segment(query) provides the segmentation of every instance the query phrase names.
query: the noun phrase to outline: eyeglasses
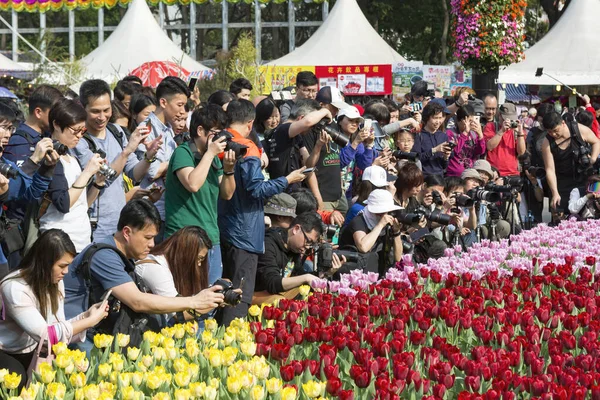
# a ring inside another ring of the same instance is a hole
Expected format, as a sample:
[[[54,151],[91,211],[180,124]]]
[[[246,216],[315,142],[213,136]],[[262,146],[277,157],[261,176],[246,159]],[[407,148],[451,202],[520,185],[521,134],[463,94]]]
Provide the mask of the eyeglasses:
[[[308,237],[302,227],[300,225],[300,229],[304,237],[305,242],[304,247],[307,248],[311,248],[315,246],[316,242],[313,241],[309,238]]]
[[[215,135],[219,133],[221,131],[217,129],[210,129],[208,132],[209,135]]]
[[[76,130],[76,129],[70,126],[68,126],[68,129],[72,132],[74,136],[81,136],[85,134],[87,130],[87,128],[85,127],[81,128]]]
[[[12,125],[0,125],[0,129],[1,129],[10,133],[11,134],[12,134],[16,131],[16,127],[15,126],[11,124]]]

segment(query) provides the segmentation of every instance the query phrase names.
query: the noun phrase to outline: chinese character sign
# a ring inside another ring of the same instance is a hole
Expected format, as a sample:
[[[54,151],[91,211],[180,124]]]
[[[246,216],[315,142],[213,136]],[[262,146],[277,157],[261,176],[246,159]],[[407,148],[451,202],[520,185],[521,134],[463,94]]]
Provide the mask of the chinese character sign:
[[[423,79],[423,62],[412,62],[408,61],[393,65],[393,93],[396,100],[401,101],[404,95],[410,92],[410,89],[413,84]]]
[[[423,78],[426,82],[434,83],[436,89],[440,89],[446,95],[450,93],[451,82],[453,70],[453,66],[446,66],[424,65],[423,68]]]
[[[319,66],[315,67],[315,73],[319,81],[319,87],[330,86],[339,88],[345,95],[386,95],[392,93],[392,65],[355,65],[353,66]]]

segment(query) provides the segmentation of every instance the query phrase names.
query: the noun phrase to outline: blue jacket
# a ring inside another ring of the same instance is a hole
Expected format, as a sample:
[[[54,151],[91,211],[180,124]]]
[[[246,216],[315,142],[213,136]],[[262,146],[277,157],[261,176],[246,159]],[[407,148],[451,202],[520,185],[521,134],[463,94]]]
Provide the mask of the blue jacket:
[[[448,141],[448,137],[446,133],[439,131],[432,134],[423,130],[416,136],[414,145],[412,151],[420,154],[420,160],[422,164],[422,170],[424,175],[435,175],[433,174],[443,175],[448,163],[441,152],[433,154],[432,149],[440,144]]]
[[[281,177],[266,182],[261,170],[261,162],[259,158],[252,156],[237,161],[234,172],[236,187],[233,197],[229,201],[219,200],[219,216],[218,221],[222,239],[240,249],[253,253],[260,254],[264,253],[264,236],[265,232],[264,221],[264,200],[276,194],[282,193],[288,185],[287,178]]]

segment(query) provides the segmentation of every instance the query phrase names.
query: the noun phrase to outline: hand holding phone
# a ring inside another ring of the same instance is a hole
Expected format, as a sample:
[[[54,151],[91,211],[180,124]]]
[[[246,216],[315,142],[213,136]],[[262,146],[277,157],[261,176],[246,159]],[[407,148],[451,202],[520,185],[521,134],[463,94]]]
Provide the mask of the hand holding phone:
[[[112,293],[112,289],[109,289],[102,298],[101,300],[101,304],[103,304],[108,301],[108,300]]]
[[[315,168],[307,168],[303,171],[301,172],[306,175],[307,175],[315,171]]]

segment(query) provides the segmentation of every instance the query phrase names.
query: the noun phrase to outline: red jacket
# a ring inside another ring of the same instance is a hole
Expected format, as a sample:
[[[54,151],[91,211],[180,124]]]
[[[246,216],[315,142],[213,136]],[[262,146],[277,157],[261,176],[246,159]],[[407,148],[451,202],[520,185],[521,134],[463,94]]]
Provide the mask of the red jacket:
[[[588,111],[592,113],[593,117],[592,127],[591,128],[595,135],[599,138],[600,138],[600,125],[597,119],[596,118],[596,112],[594,108],[590,105],[586,106],[586,111]]]

